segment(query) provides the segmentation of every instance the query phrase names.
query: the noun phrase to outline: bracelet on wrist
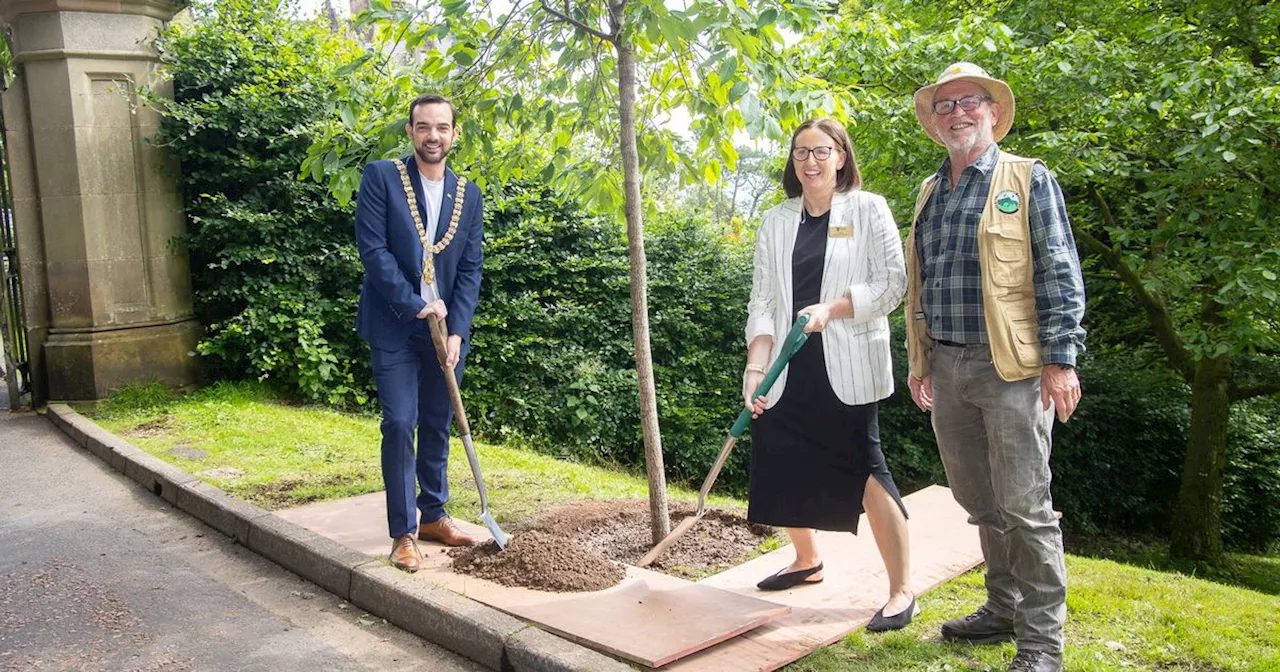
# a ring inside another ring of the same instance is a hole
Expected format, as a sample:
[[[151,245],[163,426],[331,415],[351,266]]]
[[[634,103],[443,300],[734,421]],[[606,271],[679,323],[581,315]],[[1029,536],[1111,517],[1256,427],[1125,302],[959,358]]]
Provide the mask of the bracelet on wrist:
[[[755,363],[751,363],[747,363],[744,371],[744,375],[747,373],[753,373],[766,374],[766,369],[762,365]]]

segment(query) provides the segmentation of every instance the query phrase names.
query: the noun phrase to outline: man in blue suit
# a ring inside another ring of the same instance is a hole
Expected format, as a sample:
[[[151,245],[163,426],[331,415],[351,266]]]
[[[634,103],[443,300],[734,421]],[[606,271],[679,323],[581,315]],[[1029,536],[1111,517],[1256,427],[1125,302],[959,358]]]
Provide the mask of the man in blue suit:
[[[448,444],[452,407],[426,320],[432,314],[446,326],[448,362],[460,381],[481,282],[482,250],[482,198],[480,188],[446,168],[446,158],[459,133],[454,105],[444,97],[427,93],[411,102],[406,130],[412,141],[413,153],[401,159],[374,161],[364,171],[356,208],[356,238],[365,273],[357,316],[358,332],[371,345],[373,373],[383,411],[381,461],[386,493],[392,564],[411,573],[421,568],[422,558],[415,539],[439,541],[451,546],[472,545],[478,540],[460,530],[443,508],[448,498],[447,474]],[[414,441],[415,429],[418,435],[416,459]],[[421,491],[415,496],[415,478]]]

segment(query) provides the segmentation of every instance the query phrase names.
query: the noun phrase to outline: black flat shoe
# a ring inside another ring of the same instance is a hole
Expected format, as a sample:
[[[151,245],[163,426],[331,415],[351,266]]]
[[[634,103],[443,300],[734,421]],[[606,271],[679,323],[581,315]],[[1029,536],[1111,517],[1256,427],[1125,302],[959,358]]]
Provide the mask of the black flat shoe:
[[[920,609],[914,597],[912,601],[906,609],[890,618],[883,615],[883,607],[876,613],[867,625],[865,629],[870,632],[882,632],[903,629],[920,613]]]
[[[812,568],[786,573],[779,572],[766,578],[758,583],[757,587],[762,590],[770,591],[785,590],[803,584],[814,584],[823,582],[821,578],[813,581],[805,580],[809,577],[823,570],[823,563]]]

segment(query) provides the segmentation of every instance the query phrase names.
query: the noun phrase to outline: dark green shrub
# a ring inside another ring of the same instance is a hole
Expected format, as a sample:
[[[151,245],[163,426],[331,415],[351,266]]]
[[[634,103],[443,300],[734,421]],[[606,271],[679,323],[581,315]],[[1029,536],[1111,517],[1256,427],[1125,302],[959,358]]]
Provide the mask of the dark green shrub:
[[[1128,351],[1098,352],[1082,360],[1080,371],[1083,395],[1079,408],[1066,425],[1055,422],[1052,459],[1054,505],[1064,513],[1063,525],[1066,531],[1165,533],[1169,528],[1169,514],[1176,498],[1189,421],[1188,392],[1183,384],[1169,375],[1163,367],[1150,366],[1146,357]]]
[[[554,197],[545,189],[508,184],[501,194],[493,193],[486,210],[485,269],[468,362],[466,392],[477,429],[492,436],[517,434],[539,447],[564,456],[629,464],[635,460],[628,452],[638,432],[634,376],[625,365],[630,354],[625,338],[628,333],[626,250],[617,228],[583,216],[581,210]]]
[[[166,116],[158,139],[181,161],[181,181],[190,223],[185,243],[191,255],[196,314],[207,330],[199,349],[214,378],[266,380],[290,395],[335,404],[362,404],[370,395],[363,348],[352,327],[361,271],[352,236],[351,210],[336,207],[323,186],[297,179],[299,163],[309,145],[305,125],[328,112],[337,69],[355,52],[318,23],[300,23],[279,11],[277,2],[231,1],[195,5],[193,22],[173,24],[157,42],[173,85],[173,102],[161,106]]]
[[[568,457],[640,468],[643,462],[631,326],[627,252],[620,229],[611,222],[584,217],[579,209],[552,196],[547,189],[508,185],[490,210],[486,231],[485,276],[468,367],[468,399],[479,430],[494,435],[517,435],[539,447]],[[648,236],[651,329],[666,466],[673,478],[700,478],[714,459],[739,408],[740,371],[745,351],[741,331],[750,272],[749,250],[717,238],[697,222],[655,222]],[[746,451],[741,451],[726,468],[724,484],[744,488]]]
[[[646,242],[648,257],[652,342],[666,472],[674,478],[700,485],[718,454],[729,431],[743,407],[740,378],[746,359],[745,325],[746,305],[751,285],[753,250],[747,245],[714,235],[704,222],[673,218],[657,222]],[[726,489],[745,493],[750,459],[750,434],[740,441],[718,479]]]
[[[1241,551],[1264,553],[1280,551],[1280,399],[1272,397],[1256,399],[1238,404],[1233,409],[1228,442],[1227,468],[1225,473],[1223,511],[1223,534],[1228,546]]]
[[[880,435],[883,452],[896,484],[903,495],[931,484],[945,484],[946,480],[930,421],[931,416],[921,411],[912,400],[907,383],[909,369],[905,347],[905,325],[901,309],[897,309],[890,317],[891,345],[895,391],[893,395],[880,403]]]

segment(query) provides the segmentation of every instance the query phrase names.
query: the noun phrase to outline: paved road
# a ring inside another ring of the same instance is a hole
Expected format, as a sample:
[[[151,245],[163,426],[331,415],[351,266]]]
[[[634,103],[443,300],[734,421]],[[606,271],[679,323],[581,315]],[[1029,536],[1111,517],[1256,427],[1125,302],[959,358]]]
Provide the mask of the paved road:
[[[274,672],[333,670],[475,671],[481,667],[365,614],[331,594],[265,560],[137,486],[70,442],[42,416],[0,412],[0,671],[91,670],[185,671],[190,670],[260,670]]]

